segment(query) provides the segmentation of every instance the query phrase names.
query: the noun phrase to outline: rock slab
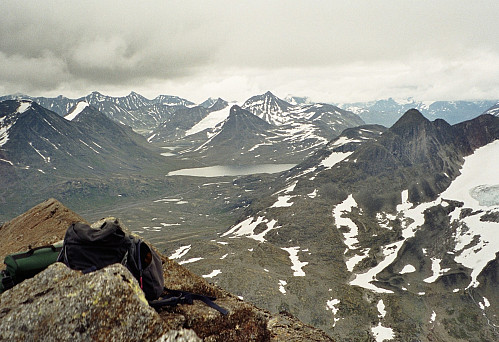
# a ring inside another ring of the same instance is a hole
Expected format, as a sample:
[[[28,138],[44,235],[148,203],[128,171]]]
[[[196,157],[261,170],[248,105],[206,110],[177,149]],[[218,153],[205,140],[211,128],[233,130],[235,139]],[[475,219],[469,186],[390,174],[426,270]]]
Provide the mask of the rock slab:
[[[0,298],[0,341],[166,341],[200,341],[193,332],[168,331],[163,320],[159,316],[148,304],[136,280],[126,268],[119,264],[112,265],[101,270],[85,275],[78,271],[71,270],[61,263],[55,263],[33,278],[27,280],[2,294]]]

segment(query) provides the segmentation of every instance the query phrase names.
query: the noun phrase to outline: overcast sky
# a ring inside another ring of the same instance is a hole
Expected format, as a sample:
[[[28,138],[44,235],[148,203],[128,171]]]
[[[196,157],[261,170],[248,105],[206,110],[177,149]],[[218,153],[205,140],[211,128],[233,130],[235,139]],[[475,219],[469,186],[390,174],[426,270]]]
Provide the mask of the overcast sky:
[[[124,96],[133,90],[149,98],[162,94],[177,95],[198,103],[210,97],[244,101],[249,97],[269,90],[282,98],[288,95],[307,96],[315,101],[330,102],[366,101],[391,97],[399,99],[410,97],[423,101],[448,100],[499,99],[499,1],[432,0],[306,1],[281,0],[169,1],[51,1],[1,0],[0,5],[0,94],[22,93],[35,96],[56,96],[79,97],[95,91],[114,96]]]

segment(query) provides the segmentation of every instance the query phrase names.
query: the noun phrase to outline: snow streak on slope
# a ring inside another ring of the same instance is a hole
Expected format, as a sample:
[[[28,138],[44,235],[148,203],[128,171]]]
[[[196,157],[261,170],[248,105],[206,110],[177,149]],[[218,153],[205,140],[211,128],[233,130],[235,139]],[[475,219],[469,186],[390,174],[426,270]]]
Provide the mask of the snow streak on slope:
[[[270,222],[267,218],[259,216],[259,217],[255,219],[251,217],[241,222],[233,227],[228,231],[221,235],[223,237],[232,234],[232,237],[241,237],[245,236],[252,239],[256,240],[260,242],[265,242],[265,235],[270,231],[274,229],[280,228],[280,226],[276,226],[277,221],[273,219]],[[255,234],[255,229],[261,224],[266,224],[267,228],[263,231],[261,233]]]
[[[343,234],[345,241],[344,241],[348,249],[355,249],[355,245],[359,242],[357,238],[358,230],[357,226],[350,218],[344,217],[345,213],[351,212],[352,208],[357,206],[356,202],[352,195],[349,195],[347,199],[340,204],[335,207],[333,211],[333,216],[335,220],[335,223],[338,228],[345,226],[349,228],[349,232]]]
[[[19,106],[17,110],[17,113],[21,114],[28,110],[31,106],[32,101],[21,101]]]
[[[214,111],[209,114],[185,133],[186,136],[192,135],[207,129],[213,129],[220,123],[227,119],[230,113],[230,108],[231,110],[232,105],[240,105],[238,104],[232,104],[219,111]]]
[[[293,275],[297,277],[299,276],[302,277],[306,275],[302,268],[308,264],[308,262],[301,262],[298,257],[298,252],[300,251],[300,247],[291,247],[287,248],[281,248],[281,249],[286,251],[289,253],[289,257],[292,263],[291,269],[294,271]]]
[[[8,141],[9,137],[9,131],[15,122],[16,121],[9,123],[5,123],[6,119],[6,117],[2,117],[1,119],[0,117],[0,147],[4,145]]]
[[[69,121],[71,121],[80,113],[87,107],[90,105],[85,101],[80,101],[71,112],[67,114],[64,118]]]

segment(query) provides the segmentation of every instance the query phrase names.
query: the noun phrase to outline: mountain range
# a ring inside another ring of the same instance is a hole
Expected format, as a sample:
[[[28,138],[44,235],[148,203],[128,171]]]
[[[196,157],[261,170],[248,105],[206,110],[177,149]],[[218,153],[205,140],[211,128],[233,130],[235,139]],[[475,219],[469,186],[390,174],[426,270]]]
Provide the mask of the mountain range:
[[[112,120],[92,106],[80,106],[81,112],[71,113],[65,118],[45,108],[30,100],[7,100],[0,103],[0,159],[2,214],[23,209],[54,192],[59,194],[60,198],[67,198],[71,202],[91,201],[92,196],[102,197],[125,195],[127,186],[139,189],[144,186],[147,178],[169,169],[168,164],[160,154],[160,150],[148,143],[144,137],[134,131],[129,127]]]
[[[154,127],[161,123],[172,114],[175,108],[193,106],[194,103],[176,96],[161,95],[152,100],[146,98],[139,94],[132,92],[128,95],[123,97],[115,97],[104,95],[98,92],[92,92],[90,95],[76,99],[70,99],[61,95],[55,98],[35,97],[20,94],[10,95],[0,97],[0,101],[23,99],[31,100],[50,110],[64,117],[74,106],[83,101],[88,103],[114,120],[138,130]]]
[[[132,91],[128,96],[114,97],[95,92],[80,98],[74,99],[67,98],[61,95],[55,98],[35,97],[19,94],[0,96],[0,101],[11,99],[30,99],[64,117],[78,102],[85,101],[113,119],[130,126],[142,134],[147,135],[167,120],[177,109],[181,109],[196,107],[196,103],[180,97],[171,95],[160,95],[151,100]],[[453,124],[471,119],[485,112],[498,104],[499,100],[461,101],[418,101],[412,98],[397,100],[390,98],[376,101],[347,103],[330,103],[334,106],[359,115],[365,123],[378,124],[390,127],[409,109],[418,109],[423,115],[431,120],[439,118]],[[292,111],[304,105],[312,105],[316,104],[308,97],[288,96],[283,100],[275,96],[270,92],[260,95],[255,95],[244,102],[238,103],[241,107],[264,119],[271,124],[278,124],[287,116],[281,114]],[[228,103],[223,100],[210,98],[197,105],[208,110],[215,102]],[[172,124],[167,128],[171,131],[175,130],[176,126]],[[211,108],[211,112],[220,110],[224,108]]]
[[[48,197],[57,197],[92,220],[111,214],[122,217],[126,224],[162,248],[165,253],[199,275],[272,312],[291,312],[303,321],[321,328],[336,340],[352,340],[490,341],[498,339],[497,240],[495,233],[499,222],[497,163],[499,120],[493,105],[485,115],[478,111],[472,119],[456,123],[427,117],[418,109],[408,109],[390,128],[363,120],[359,115],[330,104],[313,104],[306,100],[287,102],[268,92],[238,104],[213,99],[201,105],[153,103],[132,92],[128,100],[95,95],[92,100],[66,101],[66,110],[58,114],[30,100],[9,100],[0,102],[0,148],[1,218],[10,218]],[[207,178],[167,175],[173,170],[211,165],[250,165],[256,163],[288,163],[297,165],[283,173]],[[143,108],[165,108],[164,116],[154,118]],[[63,108],[63,97],[53,108]],[[118,106],[127,112],[108,111]]]
[[[230,108],[229,115],[213,128],[207,128],[193,136],[187,136],[182,140],[199,139],[199,135],[206,134],[205,141],[200,145],[193,144],[193,148],[183,151],[182,155],[191,158],[200,158],[206,164],[220,163],[224,161],[233,164],[277,163],[298,163],[310,155],[346,128],[361,125],[365,123],[356,115],[329,104],[311,104],[294,106],[278,98],[268,91],[264,95],[255,96],[244,102],[243,106],[234,105]]]
[[[417,109],[427,118],[434,120],[438,118],[446,120],[448,123],[453,124],[474,118],[480,114],[484,113],[490,108],[498,104],[499,100],[465,101],[417,101],[412,98],[404,100],[395,100],[391,98],[387,99],[367,102],[348,103],[338,104],[339,107],[353,112],[359,115],[365,122],[379,124],[389,127],[395,123],[408,109]]]

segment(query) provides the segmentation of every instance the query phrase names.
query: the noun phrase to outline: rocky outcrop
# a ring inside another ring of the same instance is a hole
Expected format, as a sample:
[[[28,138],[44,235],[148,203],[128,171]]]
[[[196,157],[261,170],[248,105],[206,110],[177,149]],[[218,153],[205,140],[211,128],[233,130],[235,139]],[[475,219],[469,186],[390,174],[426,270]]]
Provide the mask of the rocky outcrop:
[[[287,313],[273,314],[260,309],[213,285],[161,254],[166,288],[193,292],[217,297],[216,303],[231,312],[225,316],[201,302],[196,301],[191,305],[184,304],[171,307],[164,307],[157,312],[149,307],[134,277],[122,265],[112,265],[99,271],[84,275],[80,272],[71,270],[59,263],[54,264],[33,278],[27,280],[2,294],[0,298],[0,340],[10,341],[23,340],[65,341],[90,340],[121,341],[195,341],[202,340],[213,341],[333,341],[325,333],[303,323]],[[0,228],[0,239],[7,244],[2,244],[4,254],[24,249],[28,244],[34,247],[61,240],[69,224],[82,218],[53,199],[44,202]],[[43,235],[44,231],[48,232],[48,238]]]
[[[41,340],[76,341],[80,340],[117,341],[127,340],[134,341],[160,339],[166,332],[165,323],[148,304],[137,282],[124,266],[116,264],[95,272],[84,275],[80,272],[71,270],[61,263],[55,263],[35,277],[27,280],[3,294],[1,298],[0,325],[0,339],[7,341],[30,341]],[[191,337],[196,335],[191,331]]]
[[[0,245],[0,260],[3,260],[6,255],[12,253],[28,249],[30,245],[33,247],[52,244],[63,239],[65,231],[69,225],[75,222],[87,222],[83,218],[63,205],[57,200],[52,198],[40,203],[23,214],[6,223],[0,227],[0,235],[2,243]]]

